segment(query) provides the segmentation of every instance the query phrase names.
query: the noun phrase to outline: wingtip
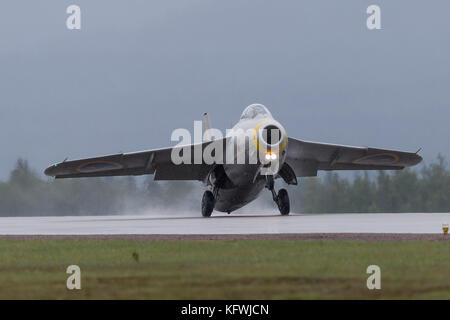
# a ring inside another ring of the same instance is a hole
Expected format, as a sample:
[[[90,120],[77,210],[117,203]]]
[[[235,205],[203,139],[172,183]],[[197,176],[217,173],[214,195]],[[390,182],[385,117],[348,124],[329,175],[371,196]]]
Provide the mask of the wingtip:
[[[55,176],[54,172],[55,170],[55,166],[57,165],[53,165],[45,169],[44,174],[47,176],[53,177]]]
[[[421,156],[418,154],[416,154],[418,158],[419,162],[419,163],[423,160],[422,156]]]
[[[419,153],[422,149],[422,147],[421,147],[415,152],[416,158],[416,163],[414,164],[417,164],[421,162],[422,162],[423,159],[422,156],[421,157]]]
[[[423,160],[423,159],[417,152],[416,154],[416,159],[414,159],[414,161],[412,165],[416,165],[422,162]]]

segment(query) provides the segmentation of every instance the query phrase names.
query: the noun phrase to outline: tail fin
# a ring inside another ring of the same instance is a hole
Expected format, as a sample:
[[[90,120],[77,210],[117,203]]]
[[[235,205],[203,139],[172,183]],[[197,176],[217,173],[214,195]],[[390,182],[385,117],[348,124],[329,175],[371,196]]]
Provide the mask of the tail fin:
[[[209,116],[207,112],[206,111],[203,115],[203,134],[204,132],[203,139],[205,141],[210,141],[211,139],[211,137],[206,133],[208,129],[211,129],[211,126]]]

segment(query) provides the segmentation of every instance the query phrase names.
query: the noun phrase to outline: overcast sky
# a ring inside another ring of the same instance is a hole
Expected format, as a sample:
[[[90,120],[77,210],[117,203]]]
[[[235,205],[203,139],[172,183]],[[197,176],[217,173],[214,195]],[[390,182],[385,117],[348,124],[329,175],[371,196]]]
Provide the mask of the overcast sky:
[[[0,179],[5,180],[18,157],[26,158],[40,172],[51,163],[82,157],[168,146],[172,130],[181,127],[192,128],[194,120],[200,120],[202,112],[209,111],[213,126],[224,129],[235,123],[246,106],[256,102],[265,104],[285,127],[290,136],[309,140],[415,151],[420,147],[426,161],[434,160],[439,151],[450,159],[450,17],[449,0],[419,1],[349,1],[263,1],[255,0],[113,1],[109,0],[37,1],[3,0],[0,7]],[[371,4],[380,4],[382,30],[368,30],[366,26],[366,8]],[[81,30],[67,30],[66,25],[66,9],[71,3],[81,6]]]

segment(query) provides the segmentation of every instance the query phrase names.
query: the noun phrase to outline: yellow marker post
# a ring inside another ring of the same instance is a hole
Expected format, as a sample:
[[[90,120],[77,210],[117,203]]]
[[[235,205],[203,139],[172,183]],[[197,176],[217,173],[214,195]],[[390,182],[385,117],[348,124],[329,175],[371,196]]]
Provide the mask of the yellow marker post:
[[[444,235],[447,235],[448,233],[449,228],[448,224],[443,224],[442,227]]]

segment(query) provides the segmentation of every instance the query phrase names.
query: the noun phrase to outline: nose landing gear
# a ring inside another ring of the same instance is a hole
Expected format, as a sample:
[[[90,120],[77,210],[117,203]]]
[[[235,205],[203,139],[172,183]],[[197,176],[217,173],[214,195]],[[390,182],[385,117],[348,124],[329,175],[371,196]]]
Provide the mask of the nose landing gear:
[[[282,216],[283,215],[288,215],[290,211],[290,203],[288,194],[286,189],[280,189],[277,195],[274,186],[274,181],[273,176],[269,175],[266,176],[267,182],[267,183],[266,187],[271,191],[272,195],[274,201],[277,205]]]

